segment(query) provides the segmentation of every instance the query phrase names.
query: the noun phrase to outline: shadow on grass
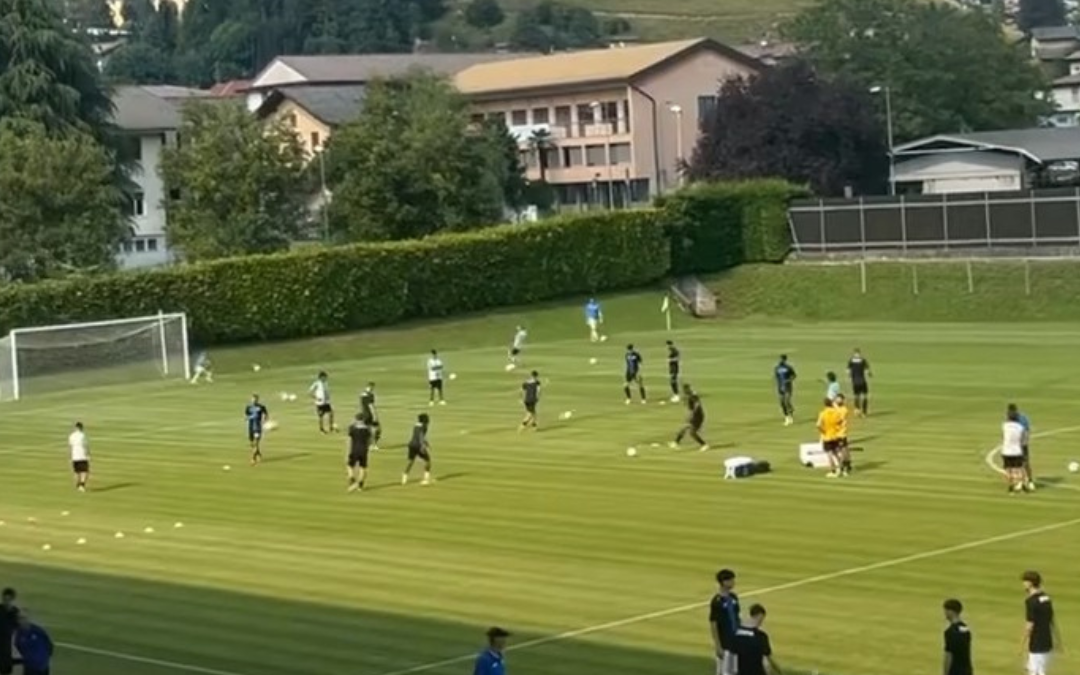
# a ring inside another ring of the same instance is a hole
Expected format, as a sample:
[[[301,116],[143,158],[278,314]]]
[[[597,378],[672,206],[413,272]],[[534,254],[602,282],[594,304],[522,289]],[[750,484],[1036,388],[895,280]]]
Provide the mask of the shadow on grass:
[[[314,454],[310,452],[298,452],[300,453],[295,453],[279,455],[270,455],[264,458],[261,463],[265,464],[282,463],[289,462],[309,457]]]
[[[106,484],[89,488],[91,492],[100,493],[105,493],[129,489],[132,488],[139,487],[141,483],[133,482],[121,482],[115,483]]]
[[[176,583],[157,582],[18,563],[0,562],[0,580],[19,589],[20,598],[59,645],[55,671],[83,675],[174,675],[185,673],[224,675],[385,675],[421,672],[442,675],[471,672],[473,654],[482,646],[484,632],[490,624],[505,624],[505,617],[496,614],[478,624],[432,618],[453,608],[426,607],[419,616],[316,603],[295,598],[274,598]],[[512,675],[697,675],[713,667],[705,640],[698,656],[604,643],[600,632],[585,638],[555,638],[514,625],[505,626],[515,632],[507,659]],[[281,594],[290,593],[290,580],[282,579]],[[359,572],[356,583],[379,583],[374,579],[365,581]]]
[[[1080,491],[1080,485],[1076,485],[1069,481],[1067,477],[1054,475],[1056,476],[1041,476],[1036,479],[1036,484],[1039,489],[1060,489]]]

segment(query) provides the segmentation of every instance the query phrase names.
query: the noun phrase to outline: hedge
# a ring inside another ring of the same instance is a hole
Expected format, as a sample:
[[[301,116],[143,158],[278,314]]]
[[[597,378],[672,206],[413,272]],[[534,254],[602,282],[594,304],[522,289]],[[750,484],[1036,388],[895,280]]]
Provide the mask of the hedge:
[[[192,340],[205,344],[302,337],[387,324],[404,319],[438,316],[591,292],[640,286],[664,277],[670,267],[670,247],[656,210],[611,212],[553,219],[530,225],[507,225],[471,233],[437,236],[418,241],[359,245],[239,258],[168,268],[0,287],[0,335],[17,327],[129,317],[165,311],[182,311],[188,313]]]
[[[791,241],[787,217],[788,204],[792,199],[808,194],[806,190],[780,180],[753,180],[742,182],[696,184],[657,201],[671,242],[672,272],[677,275],[715,272],[749,262],[780,262],[789,253]]]

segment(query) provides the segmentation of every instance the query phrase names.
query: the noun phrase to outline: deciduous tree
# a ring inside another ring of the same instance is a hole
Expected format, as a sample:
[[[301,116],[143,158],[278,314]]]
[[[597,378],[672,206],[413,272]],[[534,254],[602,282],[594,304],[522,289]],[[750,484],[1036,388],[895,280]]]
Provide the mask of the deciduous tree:
[[[1028,35],[1033,29],[1043,27],[1054,27],[1067,25],[1066,9],[1062,0],[1020,0],[1017,21],[1018,27]]]
[[[505,14],[502,9],[497,0],[471,0],[464,10],[464,17],[467,23],[474,27],[482,29],[487,29],[500,25],[505,19]]]

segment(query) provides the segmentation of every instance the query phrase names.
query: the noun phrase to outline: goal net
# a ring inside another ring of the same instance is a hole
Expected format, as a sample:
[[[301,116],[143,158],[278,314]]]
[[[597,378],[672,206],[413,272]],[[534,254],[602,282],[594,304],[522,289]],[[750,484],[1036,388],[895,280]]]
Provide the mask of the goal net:
[[[0,341],[0,400],[14,400],[43,393],[106,385],[188,377],[190,369],[186,315],[161,313],[157,315],[89,323],[14,329]]]

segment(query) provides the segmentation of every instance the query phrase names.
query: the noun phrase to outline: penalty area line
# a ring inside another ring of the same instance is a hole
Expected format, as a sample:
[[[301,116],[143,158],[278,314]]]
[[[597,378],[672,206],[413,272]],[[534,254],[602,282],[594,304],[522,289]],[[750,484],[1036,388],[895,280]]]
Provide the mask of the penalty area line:
[[[996,464],[994,458],[1001,452],[1001,446],[997,445],[985,453],[984,460],[987,467],[992,471],[998,474],[1002,475],[1006,474],[1005,470]],[[1046,438],[1069,433],[1080,431],[1080,426],[1068,426],[1049,430],[1042,432],[1037,432],[1031,435],[1032,439]],[[1072,490],[1080,490],[1080,487],[1066,484],[1059,484],[1054,486],[1056,488],[1062,488]]]
[[[1070,527],[1080,524],[1080,518],[1067,520],[954,545],[812,576],[743,593],[741,597],[757,597],[848,577],[939,557]],[[701,609],[708,605],[708,601],[691,603],[538,638],[508,646],[506,651],[517,651],[584,636],[604,631]],[[474,658],[476,654],[468,654],[399,670],[387,672],[380,675],[411,675],[467,662]],[[1062,429],[1057,433],[1065,433]]]
[[[71,651],[105,657],[120,661],[150,665],[182,672],[193,673],[200,675],[249,675],[249,674],[206,667],[190,664],[145,657],[123,652],[96,648],[67,642],[56,642],[57,647]]]

